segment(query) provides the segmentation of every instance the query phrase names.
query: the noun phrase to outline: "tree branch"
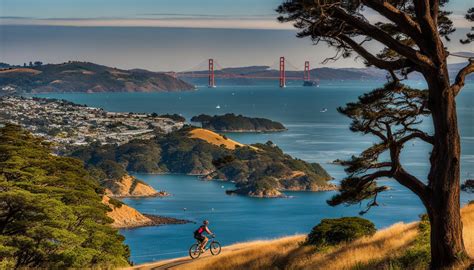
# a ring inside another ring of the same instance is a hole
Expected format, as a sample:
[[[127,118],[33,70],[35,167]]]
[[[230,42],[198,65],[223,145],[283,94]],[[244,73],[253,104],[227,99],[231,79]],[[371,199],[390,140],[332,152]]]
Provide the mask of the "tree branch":
[[[426,51],[429,55],[437,61],[437,66],[444,62],[443,60],[446,56],[446,52],[444,46],[439,37],[439,32],[437,26],[437,18],[433,17],[434,13],[438,14],[438,10],[430,10],[435,7],[432,7],[435,3],[438,7],[439,3],[430,2],[430,0],[418,0],[414,2],[415,9],[415,13],[420,25],[421,30],[423,39],[425,39],[429,47]]]
[[[409,135],[398,140],[397,143],[402,144],[403,144],[413,139],[418,138],[430,144],[434,144],[434,140],[433,136],[431,136],[424,132],[418,131],[419,132],[414,132]]]
[[[367,183],[375,180],[379,178],[386,177],[393,177],[393,172],[388,170],[382,170],[373,173],[371,174],[365,175],[360,179],[364,182],[362,183]]]
[[[393,176],[398,182],[409,189],[420,197],[424,204],[429,201],[428,200],[430,195],[429,187],[419,180],[419,179],[407,172],[400,166],[396,171]]]
[[[366,35],[378,41],[397,52],[399,54],[407,58],[413,62],[415,62],[423,66],[433,67],[433,63],[427,56],[412,48],[401,43],[393,38],[387,33],[379,28],[349,14],[346,11],[339,7],[336,6],[330,9],[334,11],[334,16],[343,21],[363,32]]]
[[[464,87],[465,81],[466,76],[472,73],[474,73],[474,58],[470,58],[472,59],[469,59],[469,62],[465,67],[461,69],[457,75],[454,83],[451,87],[455,95],[458,95],[462,88]]]
[[[405,59],[401,59],[393,61],[388,61],[382,60],[378,58],[369,52],[362,46],[349,37],[345,35],[339,35],[338,38],[343,42],[349,46],[361,56],[367,60],[371,64],[381,69],[390,70],[397,70],[408,67],[410,66],[408,61]]]
[[[422,38],[421,33],[420,25],[415,21],[406,13],[401,11],[387,1],[367,0],[361,0],[365,5],[371,8],[387,18],[397,25],[400,26],[399,29],[414,40],[420,48],[424,48],[426,43],[424,39]]]

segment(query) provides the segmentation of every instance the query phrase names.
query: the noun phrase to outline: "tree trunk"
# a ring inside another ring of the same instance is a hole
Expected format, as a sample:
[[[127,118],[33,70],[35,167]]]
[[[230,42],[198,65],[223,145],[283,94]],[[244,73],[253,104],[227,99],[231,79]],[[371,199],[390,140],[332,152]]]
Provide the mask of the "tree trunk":
[[[434,144],[430,159],[431,169],[428,177],[429,181],[430,195],[427,205],[431,226],[431,269],[448,269],[463,261],[466,257],[462,234],[462,225],[460,211],[460,139],[458,131],[455,95],[450,86],[446,63],[444,63],[437,70],[424,73],[429,87],[429,106],[432,113],[434,128]]]

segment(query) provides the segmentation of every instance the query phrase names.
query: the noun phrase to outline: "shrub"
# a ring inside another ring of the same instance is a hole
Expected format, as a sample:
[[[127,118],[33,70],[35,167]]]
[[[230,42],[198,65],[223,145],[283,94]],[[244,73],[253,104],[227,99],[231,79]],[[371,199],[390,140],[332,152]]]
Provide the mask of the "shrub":
[[[111,197],[109,200],[109,203],[115,207],[115,208],[119,208],[124,204],[119,200]]]
[[[334,245],[343,242],[351,241],[364,236],[371,236],[376,232],[375,225],[371,221],[358,217],[342,217],[344,218],[332,219],[324,219],[317,225],[311,231],[307,238],[307,244],[323,246],[328,245]]]
[[[370,261],[367,263],[359,263],[351,269],[354,270],[384,269],[397,270],[414,270],[429,269],[430,259],[430,225],[428,217],[425,213],[421,218],[418,228],[419,233],[414,240],[405,249],[400,252],[386,258]]]

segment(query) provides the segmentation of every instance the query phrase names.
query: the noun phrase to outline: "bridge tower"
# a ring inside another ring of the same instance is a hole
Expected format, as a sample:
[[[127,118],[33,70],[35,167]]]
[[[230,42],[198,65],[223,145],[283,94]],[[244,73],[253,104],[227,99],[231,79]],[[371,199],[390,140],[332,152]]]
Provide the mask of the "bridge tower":
[[[209,59],[208,65],[209,67],[208,79],[209,77],[208,86],[210,88],[214,88],[216,87],[215,82],[214,65],[214,59]]]
[[[305,61],[304,72],[304,81],[310,81],[310,65],[309,61]]]
[[[286,83],[285,68],[285,57],[280,57],[280,70],[279,68],[280,74],[279,78],[280,86],[282,88],[286,87]]]

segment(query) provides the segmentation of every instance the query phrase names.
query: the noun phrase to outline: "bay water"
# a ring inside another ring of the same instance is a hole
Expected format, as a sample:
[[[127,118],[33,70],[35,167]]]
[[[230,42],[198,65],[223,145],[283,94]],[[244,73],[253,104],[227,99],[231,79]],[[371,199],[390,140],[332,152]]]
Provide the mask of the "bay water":
[[[303,87],[295,82],[282,89],[272,83],[249,86],[221,86],[216,88],[198,87],[198,91],[155,93],[105,93],[89,94],[81,93],[39,94],[35,96],[64,99],[77,103],[118,112],[178,113],[189,119],[193,116],[204,113],[213,115],[217,114],[232,113],[255,117],[263,117],[282,122],[289,130],[278,133],[226,133],[228,137],[247,144],[271,140],[290,155],[311,162],[319,162],[335,179],[335,184],[345,176],[342,167],[330,163],[335,160],[347,158],[370,146],[377,140],[373,137],[353,133],[348,129],[350,121],[337,112],[336,108],[356,99],[359,95],[383,84],[381,81],[322,81],[320,87]],[[164,198],[125,199],[124,202],[142,212],[190,220],[198,224],[170,225],[121,230],[131,250],[131,259],[135,264],[175,257],[186,256],[188,247],[193,243],[192,233],[201,221],[208,218],[211,230],[216,233],[218,241],[225,245],[257,239],[268,239],[289,235],[308,233],[321,219],[357,215],[359,211],[365,209],[365,202],[360,205],[330,207],[326,202],[336,192],[285,192],[292,198],[284,199],[264,199],[225,195],[225,190],[233,188],[233,183],[214,181],[200,181],[196,176],[136,174],[134,175],[159,190],[167,190],[172,196]],[[393,180],[386,179],[379,182],[391,189],[379,195],[379,206],[371,209],[364,217],[374,222],[379,229],[398,222],[410,222],[418,220],[424,209],[419,199],[408,190]],[[461,181],[474,177],[474,84],[468,84],[458,98],[458,110],[460,130],[462,139]],[[429,168],[428,158],[430,147],[421,141],[414,141],[406,146],[402,155],[402,162],[408,171],[422,179],[426,179]],[[474,195],[463,192],[461,202],[465,204],[474,199]],[[429,119],[422,124],[423,130],[431,131]],[[409,82],[414,86],[423,87],[417,82]]]

